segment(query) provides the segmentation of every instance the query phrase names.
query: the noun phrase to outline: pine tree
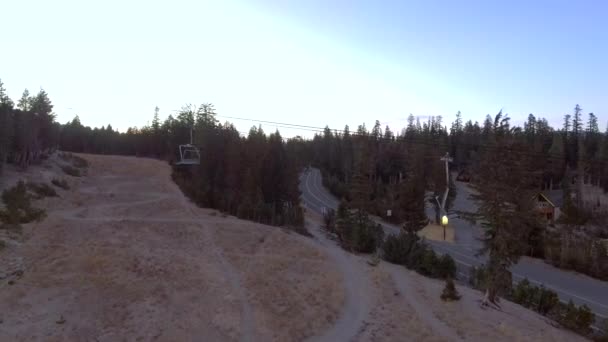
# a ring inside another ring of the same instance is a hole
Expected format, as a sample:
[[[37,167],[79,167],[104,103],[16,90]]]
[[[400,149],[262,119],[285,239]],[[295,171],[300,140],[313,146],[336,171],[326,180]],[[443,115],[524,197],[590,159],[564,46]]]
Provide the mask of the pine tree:
[[[407,119],[408,123],[406,130],[406,134],[408,137],[413,135],[416,131],[416,119],[413,114],[410,113]]]
[[[156,105],[154,112],[154,116],[152,122],[152,127],[156,135],[157,134],[159,133],[160,128],[159,107],[157,106]]]
[[[23,111],[28,111],[30,107],[31,97],[28,89],[25,89],[22,95],[22,96],[18,102],[17,107],[18,108]]]
[[[488,274],[486,294],[483,301],[484,305],[491,303],[497,305],[498,291],[503,283],[510,283],[510,274],[509,269],[527,250],[527,239],[531,231],[538,223],[534,205],[534,199],[536,180],[529,168],[531,161],[527,158],[511,151],[522,147],[517,141],[508,126],[508,118],[503,118],[499,112],[495,119],[496,134],[492,141],[492,148],[483,153],[472,187],[477,191],[470,197],[479,204],[478,209],[471,217],[480,222],[484,230],[483,248],[478,253],[483,254],[488,254],[487,270]]]
[[[381,126],[379,120],[377,120],[376,119],[375,124],[372,130],[371,135],[376,141],[380,139],[382,136],[382,131]]]
[[[463,130],[463,126],[462,117],[461,111],[458,111],[456,115],[455,127],[455,131],[458,132],[462,131]]]
[[[394,137],[394,135],[392,131],[391,131],[389,126],[387,125],[385,128],[384,135],[384,139],[387,140],[392,140]]]
[[[533,114],[529,114],[528,119],[526,123],[524,123],[524,131],[528,138],[528,141],[531,142],[535,139],[534,138],[536,131],[536,119],[534,115]]]
[[[10,149],[10,143],[12,139],[13,134],[12,111],[13,103],[7,95],[2,82],[0,79],[0,175],[2,174],[4,166],[7,160]]]
[[[589,115],[587,125],[587,132],[590,133],[599,133],[599,129],[597,117],[593,114],[595,113],[589,113]]]
[[[483,124],[482,133],[484,137],[487,137],[492,134],[493,128],[493,122],[492,117],[488,114],[485,119]]]
[[[366,211],[368,207],[370,196],[372,192],[372,186],[368,175],[368,171],[369,157],[365,155],[361,155],[355,163],[355,170],[352,177],[350,194],[352,199],[351,204],[351,208],[361,211]],[[365,152],[361,153],[365,154]]]
[[[401,216],[404,222],[404,229],[409,232],[417,232],[428,224],[428,218],[425,212],[425,200],[426,174],[424,168],[424,157],[425,151],[412,148],[408,152],[408,166],[406,178],[400,185],[399,201]]]
[[[4,87],[4,85],[1,79],[0,80],[0,105],[2,104],[6,105],[11,108],[14,106],[13,102],[9,97],[6,92],[6,90]]]
[[[575,137],[578,137],[580,133],[582,133],[583,129],[582,128],[583,123],[582,120],[582,108],[577,104],[574,109],[574,115],[572,125],[573,133]]]
[[[572,127],[571,124],[571,116],[570,114],[566,114],[564,117],[563,131],[565,134],[567,136],[569,132],[570,132]]]

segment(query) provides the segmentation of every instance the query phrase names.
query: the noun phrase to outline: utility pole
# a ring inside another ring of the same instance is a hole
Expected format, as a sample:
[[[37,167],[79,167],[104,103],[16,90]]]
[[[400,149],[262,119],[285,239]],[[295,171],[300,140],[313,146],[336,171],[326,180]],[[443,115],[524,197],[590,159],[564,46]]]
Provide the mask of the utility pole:
[[[443,216],[441,220],[441,223],[443,227],[443,235],[444,241],[446,238],[446,228],[448,221],[447,214],[447,210],[445,209],[450,186],[449,173],[449,164],[453,159],[449,156],[449,152],[446,152],[445,156],[440,159],[441,161],[445,161],[446,181],[446,189],[441,203],[440,208],[443,212]]]
[[[449,164],[453,159],[449,156],[449,152],[446,152],[446,155],[439,160],[444,161],[445,161],[446,181],[446,188],[442,201],[441,207],[444,211],[444,214],[446,214],[444,209],[446,205],[448,195],[450,186],[449,175]]]

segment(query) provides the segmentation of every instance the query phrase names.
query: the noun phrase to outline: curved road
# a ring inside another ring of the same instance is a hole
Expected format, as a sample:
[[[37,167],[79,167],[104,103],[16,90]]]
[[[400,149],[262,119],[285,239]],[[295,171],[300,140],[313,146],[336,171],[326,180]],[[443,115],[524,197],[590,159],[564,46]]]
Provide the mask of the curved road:
[[[570,300],[579,305],[586,304],[599,318],[608,318],[608,282],[601,281],[581,274],[556,268],[538,259],[524,257],[511,269],[514,279],[518,281],[526,278],[532,283],[542,285],[556,292],[562,301]],[[482,264],[486,258],[482,256],[475,256],[480,242],[476,239],[481,233],[480,229],[466,221],[454,217],[450,223],[455,229],[455,242],[451,243],[432,241],[428,241],[429,245],[437,252],[450,254],[458,264],[459,275],[464,278],[468,277],[470,267]],[[300,188],[303,205],[308,209],[321,214],[327,208],[337,209],[339,201],[323,187],[320,170],[314,168],[300,175]],[[458,194],[454,203],[454,210],[474,210],[474,204],[468,198],[469,189],[463,183],[457,182]],[[377,220],[383,227],[386,233],[398,233],[400,229],[398,226]]]

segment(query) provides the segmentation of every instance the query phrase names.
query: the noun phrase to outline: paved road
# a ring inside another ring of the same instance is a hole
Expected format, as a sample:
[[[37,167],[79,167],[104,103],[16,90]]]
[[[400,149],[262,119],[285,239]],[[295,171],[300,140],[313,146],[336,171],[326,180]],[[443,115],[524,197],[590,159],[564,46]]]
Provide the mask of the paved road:
[[[541,260],[525,257],[520,262],[512,267],[513,278],[517,281],[526,278],[532,283],[541,284],[555,291],[563,301],[571,300],[578,305],[587,304],[599,317],[608,318],[608,282],[601,281],[573,272],[561,270],[545,263]],[[455,243],[428,241],[432,248],[438,252],[450,254],[458,264],[459,275],[464,278],[468,277],[470,267],[479,265],[484,262],[485,257],[475,255],[480,243],[477,239],[481,233],[480,228],[460,219],[454,218],[449,221],[455,232]],[[320,171],[312,168],[309,172],[305,172],[300,175],[300,186],[302,202],[307,209],[321,214],[325,208],[337,208],[339,201],[323,187]],[[458,193],[454,203],[454,210],[472,210],[475,204],[468,199],[469,190],[465,184],[457,182]],[[386,233],[398,233],[400,229],[398,226],[378,221],[383,227]]]

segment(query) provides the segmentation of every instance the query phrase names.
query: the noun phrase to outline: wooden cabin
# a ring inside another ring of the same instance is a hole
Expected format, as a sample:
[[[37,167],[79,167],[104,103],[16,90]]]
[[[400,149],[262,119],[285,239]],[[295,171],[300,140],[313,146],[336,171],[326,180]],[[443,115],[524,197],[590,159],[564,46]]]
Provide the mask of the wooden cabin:
[[[537,202],[536,206],[539,213],[546,219],[547,223],[552,224],[560,217],[563,204],[563,190],[551,190],[549,191],[545,191],[538,193],[537,198]]]

